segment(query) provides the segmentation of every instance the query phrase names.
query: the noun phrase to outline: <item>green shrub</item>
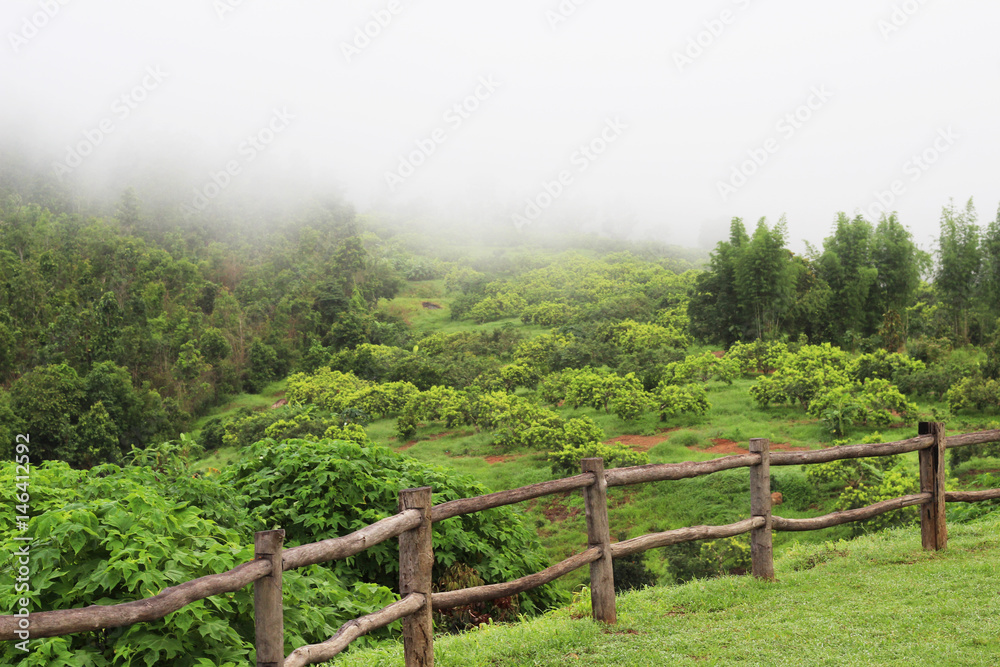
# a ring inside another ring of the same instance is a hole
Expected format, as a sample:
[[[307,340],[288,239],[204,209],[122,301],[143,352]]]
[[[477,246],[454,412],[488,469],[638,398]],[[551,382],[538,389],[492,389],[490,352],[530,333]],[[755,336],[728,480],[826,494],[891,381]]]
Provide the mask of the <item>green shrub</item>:
[[[88,471],[72,471],[66,463],[51,461],[31,469],[31,520],[26,531],[16,530],[11,511],[0,517],[0,541],[8,554],[24,545],[13,538],[23,536],[31,537],[31,611],[77,608],[146,598],[185,581],[225,571],[253,559],[253,532],[232,489],[213,477],[195,477],[169,444],[149,458],[159,460],[159,469],[145,465],[96,467]],[[53,665],[90,665],[113,666],[167,664],[188,667],[245,665],[253,662],[253,596],[250,586],[230,594],[216,596],[190,604],[160,620],[101,631],[78,633],[63,637],[31,640],[31,653],[25,654],[8,641],[0,648],[0,663],[30,666]],[[348,619],[377,610],[396,597],[389,588],[358,582],[345,585],[330,569],[315,567],[284,573],[286,653],[303,644],[325,640]],[[0,571],[0,605],[12,611],[18,598],[12,567]],[[1,497],[6,507],[14,507],[14,465],[0,467]],[[215,508],[207,513],[192,503],[200,499]]]
[[[548,457],[552,465],[553,472],[558,475],[570,476],[579,473],[581,469],[581,460],[585,458],[604,458],[605,469],[649,464],[648,454],[644,452],[637,452],[627,445],[620,443],[605,444],[600,442],[590,442],[583,444],[566,443],[559,451],[550,452]]]
[[[728,574],[744,574],[751,568],[749,536],[745,535],[708,541],[696,541],[667,546],[663,550],[668,563],[668,573],[675,583],[682,583],[695,579],[711,578]]]
[[[488,491],[469,477],[440,467],[432,466],[374,444],[327,440],[288,440],[281,442],[266,439],[251,446],[242,458],[222,473],[221,481],[243,496],[251,516],[259,526],[284,528],[289,546],[340,536],[391,515],[397,512],[398,492],[403,489],[432,486],[435,505],[453,499],[482,495]],[[461,562],[474,569],[486,583],[499,583],[540,571],[547,566],[538,539],[514,508],[501,507],[434,524],[434,579],[439,580],[453,563]],[[398,548],[394,541],[383,542],[347,560],[334,562],[329,568],[345,581],[362,581],[394,588],[398,581]],[[553,606],[561,598],[550,585],[522,594],[519,607],[528,614]]]

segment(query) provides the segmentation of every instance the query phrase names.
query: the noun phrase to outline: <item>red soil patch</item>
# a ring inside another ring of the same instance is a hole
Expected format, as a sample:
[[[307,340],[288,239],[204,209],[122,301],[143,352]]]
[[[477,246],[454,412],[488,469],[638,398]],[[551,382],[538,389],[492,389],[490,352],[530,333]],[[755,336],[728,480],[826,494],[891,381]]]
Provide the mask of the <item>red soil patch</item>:
[[[525,454],[519,454],[517,455],[493,455],[484,457],[486,462],[493,464],[503,463],[521,458],[529,455]]]
[[[716,454],[724,454],[728,455],[748,453],[748,449],[740,443],[730,440],[718,438],[710,439],[714,446],[702,449],[696,446],[689,446],[688,448],[694,451],[699,451]],[[770,448],[773,451],[777,450],[784,451],[806,451],[810,448],[801,446],[792,446],[782,443],[771,443]]]
[[[656,434],[651,436],[633,435],[625,435],[617,436],[603,442],[607,444],[621,443],[629,446],[636,451],[645,452],[668,439],[666,434],[679,428],[679,427],[665,429],[660,429]]]
[[[565,492],[542,503],[542,511],[547,520],[551,522],[560,522],[567,519],[571,519],[579,515],[581,510],[579,507],[570,508],[563,504],[563,500],[567,497],[569,492]]]

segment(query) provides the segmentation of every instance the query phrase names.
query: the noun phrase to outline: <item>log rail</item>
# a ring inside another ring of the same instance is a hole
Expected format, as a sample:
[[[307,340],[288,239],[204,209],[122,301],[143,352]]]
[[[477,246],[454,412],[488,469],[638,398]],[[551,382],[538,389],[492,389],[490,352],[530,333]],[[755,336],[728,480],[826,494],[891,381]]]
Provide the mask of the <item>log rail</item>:
[[[593,595],[594,618],[615,623],[613,577],[606,566],[609,560],[673,544],[753,533],[753,575],[772,580],[771,530],[792,531],[816,530],[867,519],[908,506],[920,506],[923,543],[929,549],[945,549],[947,536],[943,509],[945,502],[976,502],[1000,500],[1000,489],[945,493],[943,456],[945,449],[1000,441],[1000,429],[944,437],[943,423],[921,423],[919,436],[895,442],[845,446],[799,452],[770,452],[768,440],[752,439],[751,453],[698,462],[647,465],[605,470],[601,459],[584,459],[582,474],[500,492],[430,505],[430,488],[402,490],[399,512],[347,535],[282,550],[280,530],[257,534],[257,558],[224,573],[206,576],[162,590],[157,596],[130,602],[30,614],[30,638],[44,638],[125,626],[157,620],[195,601],[254,585],[257,592],[258,665],[277,665],[271,658],[281,645],[280,572],[349,557],[389,539],[399,538],[402,599],[380,610],[346,623],[331,640],[295,649],[282,663],[286,667],[299,667],[329,660],[360,636],[399,620],[404,620],[404,653],[406,665],[433,665],[433,636],[428,624],[430,610],[446,609],[510,596],[541,586],[584,566],[591,565]],[[588,511],[589,548],[540,572],[512,581],[441,593],[430,593],[430,569],[433,559],[429,536],[431,524],[451,518],[582,488]],[[690,526],[612,543],[608,542],[606,487],[690,478],[743,467],[751,469],[751,518],[724,526]],[[887,500],[865,507],[801,520],[772,515],[767,471],[769,466],[802,465],[857,458],[893,455],[920,451],[921,493]],[[0,615],[0,640],[22,639],[24,618]],[[264,581],[277,588],[276,594],[262,587]]]

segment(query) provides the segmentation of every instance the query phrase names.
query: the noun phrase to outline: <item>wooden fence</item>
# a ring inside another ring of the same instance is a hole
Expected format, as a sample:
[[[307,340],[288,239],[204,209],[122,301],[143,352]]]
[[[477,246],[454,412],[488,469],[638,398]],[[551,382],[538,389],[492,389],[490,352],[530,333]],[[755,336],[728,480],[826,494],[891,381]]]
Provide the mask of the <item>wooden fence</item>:
[[[772,531],[814,530],[866,519],[907,506],[920,505],[922,545],[926,549],[943,549],[946,545],[945,503],[1000,499],[1000,489],[950,493],[945,492],[945,449],[1000,441],[1000,429],[945,437],[942,423],[921,423],[918,436],[890,443],[845,446],[809,451],[772,453],[767,439],[750,439],[749,453],[706,461],[650,465],[604,470],[603,459],[584,459],[580,475],[432,506],[430,487],[403,490],[399,495],[399,512],[348,535],[283,550],[284,530],[272,530],[255,534],[255,559],[223,574],[210,575],[169,588],[154,597],[120,604],[30,614],[31,638],[43,638],[124,626],[158,619],[197,600],[254,585],[257,666],[298,667],[329,660],[358,637],[402,618],[406,665],[433,665],[432,610],[451,608],[504,597],[530,590],[589,564],[593,618],[608,623],[616,623],[612,559],[650,549],[695,540],[722,538],[751,533],[752,576],[773,580]],[[447,592],[432,593],[432,524],[446,519],[575,489],[583,489],[588,537],[587,549],[542,571],[516,580]],[[283,571],[348,557],[396,536],[399,541],[400,600],[376,612],[346,623],[331,640],[298,648],[285,658],[281,580]],[[742,467],[750,467],[750,518],[729,525],[687,527],[611,543],[607,509],[607,487],[689,478]],[[856,458],[892,455],[919,451],[920,492],[861,508],[807,519],[787,519],[771,514],[770,466],[809,464]],[[0,616],[0,641],[17,639],[18,616]]]

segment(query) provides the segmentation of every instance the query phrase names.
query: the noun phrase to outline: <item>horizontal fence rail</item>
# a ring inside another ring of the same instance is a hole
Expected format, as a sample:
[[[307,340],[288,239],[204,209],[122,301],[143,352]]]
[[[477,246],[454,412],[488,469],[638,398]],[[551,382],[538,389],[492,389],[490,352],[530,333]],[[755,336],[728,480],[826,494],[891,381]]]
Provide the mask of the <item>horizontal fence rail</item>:
[[[896,442],[844,446],[801,452],[770,452],[768,440],[750,440],[750,453],[706,461],[648,465],[604,470],[601,459],[584,459],[582,474],[481,496],[452,500],[433,507],[429,487],[401,491],[399,512],[347,535],[283,550],[283,530],[257,533],[255,559],[224,573],[207,576],[165,589],[156,596],[131,602],[30,614],[31,638],[44,638],[155,621],[193,602],[254,584],[258,665],[303,666],[329,660],[361,636],[401,619],[404,623],[404,654],[407,665],[433,665],[431,610],[448,609],[515,595],[543,585],[590,564],[593,617],[612,624],[615,620],[613,579],[609,560],[669,545],[750,533],[754,576],[772,579],[771,531],[815,530],[867,519],[908,506],[921,506],[922,545],[928,549],[945,548],[947,535],[944,518],[944,503],[1000,500],[1000,489],[956,492],[944,491],[944,450],[952,448],[1000,441],[1000,429],[945,437],[942,423],[920,423],[920,435]],[[582,488],[587,514],[589,548],[539,572],[510,581],[445,592],[432,593],[430,574],[434,562],[429,529],[434,522]],[[400,600],[380,610],[348,622],[329,640],[295,649],[284,661],[280,572],[349,557],[395,537],[400,543]],[[729,525],[685,527],[611,543],[607,524],[607,487],[685,479],[738,468],[751,468],[751,517]],[[920,453],[921,492],[859,508],[801,520],[772,515],[768,466],[804,465],[849,459],[910,453]],[[19,616],[0,616],[0,641],[17,639]]]

